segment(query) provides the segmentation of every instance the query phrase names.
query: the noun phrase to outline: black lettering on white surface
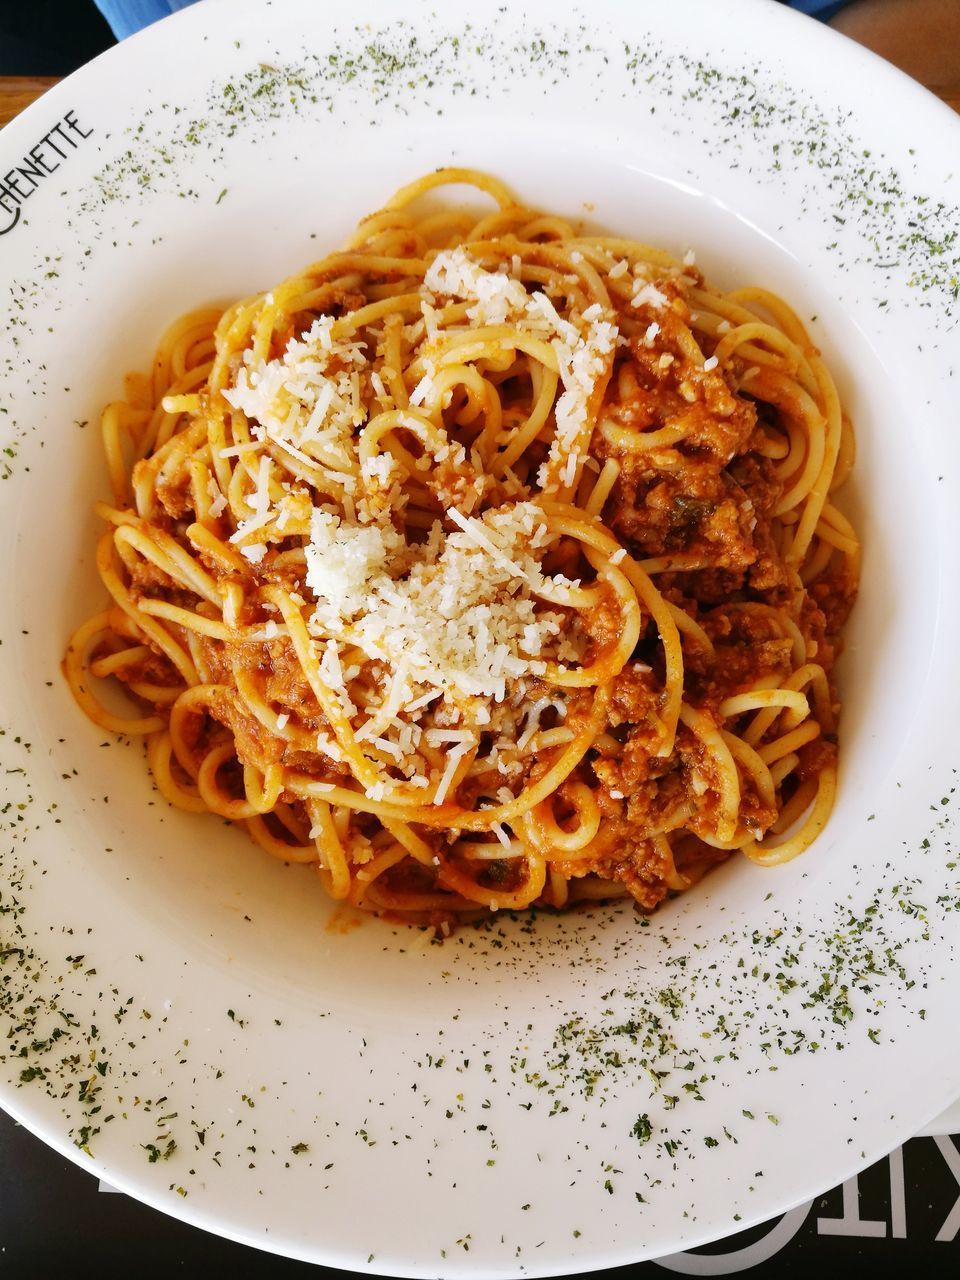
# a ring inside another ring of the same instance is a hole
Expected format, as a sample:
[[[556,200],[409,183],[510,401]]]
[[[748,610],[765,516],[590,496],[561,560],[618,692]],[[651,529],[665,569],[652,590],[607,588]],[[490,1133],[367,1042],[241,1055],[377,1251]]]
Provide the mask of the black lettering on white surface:
[[[21,219],[23,206],[38,190],[45,178],[57,171],[65,160],[93,133],[93,129],[84,129],[78,120],[75,111],[70,109],[21,157],[8,168],[0,161],[0,236],[6,235],[16,227]]]

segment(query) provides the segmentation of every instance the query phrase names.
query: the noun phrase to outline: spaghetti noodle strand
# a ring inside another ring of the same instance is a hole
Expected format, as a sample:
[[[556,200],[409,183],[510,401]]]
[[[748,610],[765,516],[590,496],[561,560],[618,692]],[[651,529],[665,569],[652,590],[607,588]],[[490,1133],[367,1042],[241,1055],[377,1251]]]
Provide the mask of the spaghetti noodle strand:
[[[102,729],[143,736],[155,783],[172,805],[239,823],[269,857],[309,866],[329,896],[351,906],[440,929],[500,910],[566,906],[629,895],[648,912],[737,850],[765,867],[797,857],[824,829],[836,792],[836,697],[831,671],[857,587],[861,547],[839,492],[855,465],[854,431],[825,364],[787,303],[761,287],[718,292],[691,263],[630,239],[579,234],[562,218],[523,207],[496,177],[452,167],[411,182],[361,223],[342,249],[224,312],[192,310],[164,333],[150,374],[103,411],[102,437],[112,501],[95,504],[106,525],[95,557],[111,605],[82,624],[68,643],[63,670],[81,710]],[[441,189],[470,185],[483,209],[437,208]],[[125,688],[135,709],[113,709],[110,684]]]

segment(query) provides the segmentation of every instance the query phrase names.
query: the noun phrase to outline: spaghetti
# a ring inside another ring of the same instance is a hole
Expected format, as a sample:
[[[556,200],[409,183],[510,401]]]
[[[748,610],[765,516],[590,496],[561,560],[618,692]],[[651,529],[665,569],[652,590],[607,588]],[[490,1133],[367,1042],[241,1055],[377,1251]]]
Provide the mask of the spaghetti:
[[[693,264],[630,240],[581,234],[563,219],[523,208],[496,179],[468,170],[441,170],[408,186],[360,225],[343,250],[227,312],[193,311],[164,334],[150,377],[128,379],[127,397],[104,410],[101,428],[114,500],[96,504],[105,525],[96,560],[112,604],[82,625],[69,642],[64,669],[78,704],[102,728],[143,737],[156,786],[173,805],[238,821],[270,855],[313,866],[328,894],[358,907],[447,930],[459,917],[629,894],[647,911],[737,850],[764,866],[793,859],[823,830],[836,792],[836,698],[829,678],[842,627],[857,590],[858,537],[832,498],[853,467],[854,437],[831,378],[793,311],[762,288],[716,292]],[[494,213],[416,212],[433,187],[470,182],[495,201]],[[106,678],[122,681],[137,703],[133,716],[111,711],[94,690]]]

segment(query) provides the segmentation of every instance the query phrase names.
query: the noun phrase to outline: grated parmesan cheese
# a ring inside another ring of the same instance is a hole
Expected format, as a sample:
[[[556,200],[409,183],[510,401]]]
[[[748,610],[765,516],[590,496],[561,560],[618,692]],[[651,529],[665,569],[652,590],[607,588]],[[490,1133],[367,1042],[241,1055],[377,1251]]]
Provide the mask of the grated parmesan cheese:
[[[461,247],[436,254],[424,280],[427,288],[434,293],[462,299],[477,299],[467,310],[468,318],[479,324],[501,324],[511,321],[521,329],[533,331],[550,342],[557,357],[563,391],[554,408],[556,431],[547,460],[539,467],[538,482],[543,488],[555,488],[557,482],[570,485],[576,476],[577,460],[570,464],[570,448],[587,422],[588,404],[600,377],[609,369],[619,336],[616,325],[607,320],[598,303],[583,311],[580,327],[561,316],[545,292],[529,294],[521,282],[509,275],[486,270]],[[424,380],[414,389],[413,396],[425,397]]]
[[[467,310],[467,317],[477,325],[500,325],[523,314],[530,297],[521,282],[512,276],[485,270],[460,246],[454,249],[442,251],[435,256],[426,273],[424,280],[424,287],[432,293],[450,297],[474,300]]]
[[[449,753],[445,769],[434,794],[433,803],[439,806],[444,801],[454,777],[464,756],[472,749],[473,742],[463,742],[452,749]]]
[[[233,499],[245,511],[230,540],[250,563],[259,564],[271,544],[293,535],[298,557],[302,537],[305,571],[289,598],[303,609],[321,678],[352,723],[355,741],[378,762],[379,777],[365,790],[371,800],[383,800],[399,785],[417,787],[423,803],[445,804],[459,770],[499,777],[501,804],[517,793],[525,767],[518,754],[538,738],[541,711],[552,705],[563,720],[566,703],[545,701],[528,715],[529,683],[545,676],[548,661],[579,663],[589,640],[563,610],[572,581],[544,574],[541,563],[552,542],[541,506],[522,499],[527,487],[505,468],[499,505],[475,514],[484,496],[482,450],[449,441],[415,453],[416,484],[433,488],[435,467],[463,472],[455,487],[443,489],[442,516],[427,530],[420,519],[405,530],[407,466],[390,452],[390,439],[361,461],[358,436],[369,419],[396,403],[371,359],[383,360],[385,329],[368,331],[366,343],[335,337],[335,318],[322,315],[273,360],[254,360],[249,350],[224,398],[235,412],[246,416],[251,439],[219,451],[244,460],[243,496]],[[522,261],[514,256],[490,271],[461,247],[434,255],[420,291],[421,316],[401,330],[418,362],[418,381],[409,394],[412,409],[425,404],[434,415],[438,372],[447,363],[443,347],[449,301],[464,302],[472,325],[509,324],[551,346],[561,382],[551,419],[554,434],[538,476],[542,488],[574,487],[581,467],[598,465],[585,455],[592,400],[610,371],[622,335],[599,304],[569,313],[563,292],[531,291],[521,282]],[[668,300],[652,284],[633,281],[635,305],[664,305]],[[293,458],[309,470],[296,485],[282,482],[273,462]],[[329,732],[316,737],[316,751],[341,764],[344,751]],[[211,512],[218,515],[229,506],[211,476]],[[267,641],[288,633],[271,618],[262,629]],[[502,827],[494,833],[508,849],[513,839]],[[630,265],[624,258],[612,273],[626,277]],[[282,732],[291,717],[282,711],[275,723]]]
[[[450,706],[475,698],[505,700],[507,683],[527,675],[542,675],[546,669],[542,654],[567,630],[564,617],[536,603],[554,590],[554,581],[543,576],[538,557],[550,541],[540,508],[529,502],[485,511],[481,517],[466,517],[451,507],[447,514],[456,530],[446,535],[438,524],[424,544],[408,544],[391,527],[349,526],[324,511],[314,511],[307,557],[307,583],[318,600],[309,627],[317,642],[351,644],[390,673],[382,686],[392,692],[390,711],[420,709],[439,697]],[[478,724],[483,718],[474,706],[473,717]]]
[[[668,305],[668,298],[661,290],[651,283],[638,279],[635,283],[635,287],[631,302],[632,307],[649,306],[655,308],[662,308]]]
[[[208,481],[207,489],[211,502],[208,515],[214,519],[218,519],[226,508],[228,504],[226,499],[220,490],[215,478],[211,475]]]
[[[320,464],[349,482],[356,472],[352,433],[366,419],[360,396],[359,371],[368,363],[361,342],[334,340],[331,331],[336,319],[330,315],[319,316],[301,338],[291,341],[280,359],[254,362],[251,351],[246,352],[234,386],[222,393],[228,403],[248,416],[257,441],[273,440],[312,465]]]
[[[364,607],[367,585],[375,575],[383,570],[389,554],[396,551],[403,541],[392,529],[377,525],[360,526],[343,524],[340,518],[321,509],[314,509],[311,518],[311,540],[306,552],[307,568],[306,583],[319,601],[315,619],[336,627],[341,621],[350,619]]]

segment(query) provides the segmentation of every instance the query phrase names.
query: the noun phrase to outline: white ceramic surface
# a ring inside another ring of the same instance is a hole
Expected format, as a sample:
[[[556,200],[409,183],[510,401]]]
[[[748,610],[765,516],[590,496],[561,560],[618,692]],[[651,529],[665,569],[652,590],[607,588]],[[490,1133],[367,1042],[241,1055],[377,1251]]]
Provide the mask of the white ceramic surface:
[[[0,454],[0,634],[2,927],[0,1103],[51,1144],[143,1200],[221,1234],[294,1256],[393,1275],[551,1275],[668,1253],[774,1215],[848,1176],[909,1136],[960,1093],[960,1023],[954,1015],[960,888],[949,840],[958,692],[953,641],[958,623],[957,255],[960,129],[951,113],[897,72],[814,23],[761,0],[575,5],[533,0],[521,7],[398,5],[357,0],[345,18],[313,3],[210,0],[123,44],[46,95],[0,135]],[[760,281],[792,299],[827,355],[858,428],[860,452],[849,504],[865,540],[864,582],[843,664],[842,786],[827,832],[803,859],[773,872],[736,862],[647,922],[626,908],[499,922],[422,950],[416,934],[334,913],[307,871],[279,866],[222,823],[168,811],[151,790],[139,746],[107,740],[74,708],[57,668],[68,632],[98,599],[90,500],[105,489],[95,420],[128,369],[146,366],[160,328],[184,308],[265,287],[331,246],[402,181],[448,162],[488,167],[530,202],[683,251],[722,285]]]
[[[953,1103],[943,1112],[931,1120],[918,1131],[918,1136],[952,1135],[960,1131],[960,1099]]]

